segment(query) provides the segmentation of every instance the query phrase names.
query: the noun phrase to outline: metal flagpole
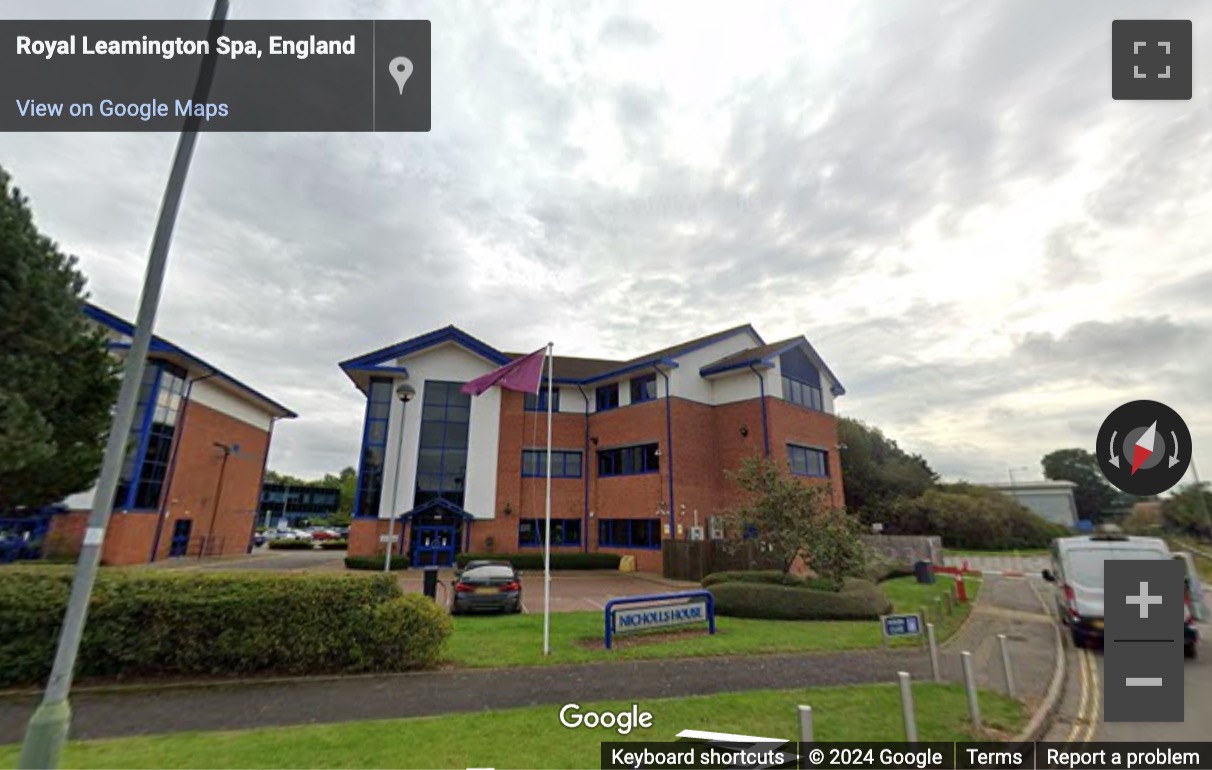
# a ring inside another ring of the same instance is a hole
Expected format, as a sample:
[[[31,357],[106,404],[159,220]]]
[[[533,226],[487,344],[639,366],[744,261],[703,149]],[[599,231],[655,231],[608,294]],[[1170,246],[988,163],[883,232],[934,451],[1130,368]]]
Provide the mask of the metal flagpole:
[[[109,523],[144,370],[165,273],[169,247],[197,135],[200,116],[189,116],[185,120],[168,180],[150,252],[132,341],[124,364],[122,380],[90,514],[74,576],[50,678],[43,699],[29,721],[17,767],[26,770],[57,767],[70,727],[71,713],[69,694],[92,591],[100,561],[105,531]],[[222,31],[228,10],[228,0],[216,0],[208,33],[211,54],[203,58],[193,101],[205,102],[217,62],[217,40]]]
[[[548,374],[547,425],[545,525],[544,578],[544,655],[548,655],[550,650],[550,582],[551,512],[552,445],[553,375],[553,343],[549,342],[547,348]]]

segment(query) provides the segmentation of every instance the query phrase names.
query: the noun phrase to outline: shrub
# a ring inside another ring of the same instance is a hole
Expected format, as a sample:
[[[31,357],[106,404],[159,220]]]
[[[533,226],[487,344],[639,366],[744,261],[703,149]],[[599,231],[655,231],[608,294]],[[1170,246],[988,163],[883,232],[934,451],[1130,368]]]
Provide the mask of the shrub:
[[[724,616],[784,620],[872,620],[891,611],[891,603],[872,582],[860,579],[850,578],[845,580],[841,591],[819,591],[806,588],[775,584],[742,582],[725,582],[712,585],[709,589],[715,600],[716,613]]]
[[[1004,550],[1039,548],[1046,547],[1053,538],[1070,534],[1066,528],[1050,523],[999,491],[962,484],[956,484],[930,491],[918,498],[900,501],[889,507],[886,513],[887,532],[898,534],[942,536],[944,547],[953,549]]]
[[[77,672],[80,677],[139,677],[231,675],[405,670],[429,665],[436,660],[450,627],[436,619],[434,609],[404,598],[394,577],[333,574],[277,575],[245,572],[183,573],[120,570],[99,573],[82,642]],[[73,574],[71,569],[9,567],[0,581],[0,685],[38,684],[48,676]],[[385,642],[386,628],[406,637]]]
[[[413,594],[394,598],[375,607],[368,635],[367,651],[377,670],[398,670],[399,664],[431,666],[439,662],[442,646],[452,631],[452,622],[448,613],[427,597]]]
[[[348,546],[348,542],[344,540],[328,540],[320,542],[320,548],[323,550],[347,550]]]
[[[573,570],[618,569],[621,558],[619,554],[597,553],[553,553],[550,558],[552,569]],[[474,553],[460,554],[456,557],[458,566],[463,567],[470,560],[487,560],[508,561],[516,569],[543,570],[543,553],[507,554]]]
[[[882,557],[870,559],[864,571],[865,578],[877,584],[893,578],[916,575],[912,564],[898,562]]]
[[[772,584],[811,589],[821,591],[834,591],[835,587],[829,580],[817,577],[802,577],[783,573],[777,570],[755,570],[753,571],[725,571],[710,574],[703,578],[702,583],[703,587],[732,582]]]
[[[378,556],[347,556],[344,560],[347,569],[358,570],[371,570],[384,571],[385,556]],[[397,555],[392,558],[392,570],[403,570],[409,568],[409,557]]]
[[[315,545],[313,542],[300,540],[273,540],[268,543],[268,548],[275,550],[313,550]]]

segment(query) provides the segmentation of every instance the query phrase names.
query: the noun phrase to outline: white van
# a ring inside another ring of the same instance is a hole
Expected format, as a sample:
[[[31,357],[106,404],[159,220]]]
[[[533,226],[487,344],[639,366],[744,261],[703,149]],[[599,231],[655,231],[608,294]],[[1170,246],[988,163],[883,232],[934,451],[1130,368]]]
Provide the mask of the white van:
[[[1169,560],[1183,557],[1172,553],[1165,542],[1158,538],[1103,534],[1059,538],[1052,541],[1051,550],[1052,569],[1042,571],[1044,579],[1055,584],[1059,618],[1071,631],[1075,646],[1081,647],[1092,641],[1101,642],[1104,628],[1104,562],[1108,560]],[[1185,653],[1187,657],[1195,658],[1199,635],[1192,603],[1202,599],[1197,575],[1192,574],[1188,559],[1186,608]]]

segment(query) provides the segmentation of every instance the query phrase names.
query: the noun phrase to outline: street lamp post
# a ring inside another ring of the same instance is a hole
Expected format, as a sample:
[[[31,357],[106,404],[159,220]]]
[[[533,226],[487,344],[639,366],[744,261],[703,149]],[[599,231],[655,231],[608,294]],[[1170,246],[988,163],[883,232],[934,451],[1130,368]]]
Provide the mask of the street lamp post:
[[[93,505],[84,535],[49,680],[41,702],[29,720],[17,767],[26,770],[58,767],[72,718],[69,696],[103,544],[126,451],[126,442],[134,417],[164,279],[170,243],[201,118],[195,114],[185,119],[169,176],[151,246],[138,311],[103,459],[94,493]],[[228,0],[215,0],[208,34],[209,52],[202,61],[193,101],[199,103],[207,101],[217,62],[217,40],[222,33],[228,10]]]
[[[404,445],[404,412],[405,406],[416,394],[415,388],[405,382],[400,384],[396,389],[396,395],[401,403],[401,415],[398,433],[398,441],[389,520],[384,572],[389,573],[391,569],[394,541],[394,520],[396,516],[397,499],[400,473],[402,465],[402,457]]]

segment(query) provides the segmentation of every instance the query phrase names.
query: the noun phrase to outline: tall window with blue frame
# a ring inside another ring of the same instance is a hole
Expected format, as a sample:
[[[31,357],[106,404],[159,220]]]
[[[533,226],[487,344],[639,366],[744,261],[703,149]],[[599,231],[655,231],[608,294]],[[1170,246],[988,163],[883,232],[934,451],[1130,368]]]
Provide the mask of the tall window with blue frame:
[[[421,431],[417,464],[415,505],[421,505],[439,497],[460,507],[464,505],[471,397],[461,392],[462,383],[434,381],[426,381],[423,395]]]
[[[387,438],[393,392],[392,379],[373,378],[370,384],[364,430],[363,444],[355,510],[356,516],[378,517],[382,492]]]
[[[649,374],[631,379],[630,384],[630,399],[632,404],[636,404],[657,399],[657,383],[655,374]]]
[[[619,397],[619,383],[612,383],[607,385],[599,386],[595,392],[596,410],[599,412],[610,410],[618,407],[620,402]]]
[[[167,476],[176,429],[179,419],[185,387],[186,371],[178,367],[162,361],[148,361],[140,386],[137,407],[114,500],[114,508],[119,510],[150,511],[158,510]]]

